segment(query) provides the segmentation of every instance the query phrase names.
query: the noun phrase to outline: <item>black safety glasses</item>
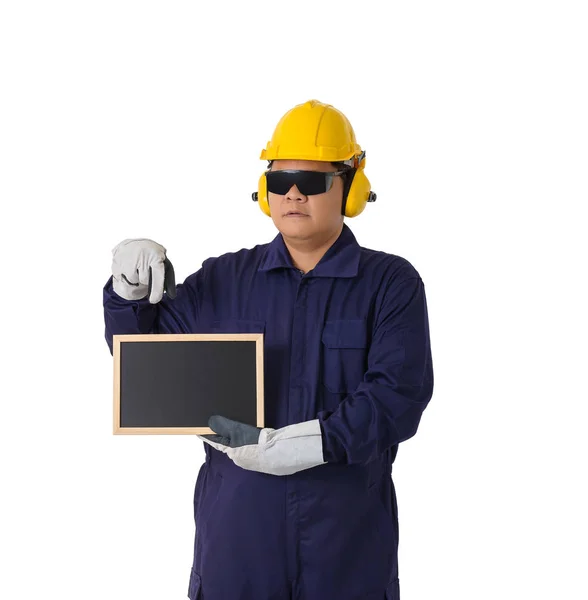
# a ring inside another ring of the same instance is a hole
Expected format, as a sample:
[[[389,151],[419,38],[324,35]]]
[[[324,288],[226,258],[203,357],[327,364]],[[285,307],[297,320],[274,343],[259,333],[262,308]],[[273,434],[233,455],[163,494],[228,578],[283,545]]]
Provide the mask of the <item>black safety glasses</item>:
[[[310,171],[298,170],[281,170],[279,171],[270,171],[266,172],[267,187],[268,192],[284,195],[295,185],[302,194],[306,196],[326,193],[330,190],[333,184],[334,177],[342,175],[348,171],[342,170],[331,172]]]

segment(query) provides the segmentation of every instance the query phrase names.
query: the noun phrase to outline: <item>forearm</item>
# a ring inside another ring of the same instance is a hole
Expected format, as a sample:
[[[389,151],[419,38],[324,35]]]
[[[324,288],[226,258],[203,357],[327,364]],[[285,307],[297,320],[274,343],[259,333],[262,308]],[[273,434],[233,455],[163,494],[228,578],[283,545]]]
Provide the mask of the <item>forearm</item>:
[[[111,277],[103,288],[103,303],[105,327],[105,338],[111,352],[113,352],[113,335],[122,334],[138,334],[157,333],[157,327],[158,305],[150,303],[147,298],[139,300],[127,300],[117,295],[113,290]]]
[[[326,462],[351,463],[367,463],[391,447],[412,437],[416,432],[423,412],[432,397],[434,381],[427,308],[424,286],[420,278],[411,278],[391,287],[379,315],[368,357],[368,369],[357,389],[343,400],[336,410],[329,412],[322,412],[318,416],[323,434],[323,452]]]
[[[432,395],[433,387],[432,370],[421,386],[409,386],[394,388],[374,383],[362,383],[356,392],[341,403],[337,410],[331,413],[323,411],[318,416],[322,433],[324,461],[332,463],[353,464],[360,463],[364,464],[374,459],[387,449],[415,435],[423,413]]]

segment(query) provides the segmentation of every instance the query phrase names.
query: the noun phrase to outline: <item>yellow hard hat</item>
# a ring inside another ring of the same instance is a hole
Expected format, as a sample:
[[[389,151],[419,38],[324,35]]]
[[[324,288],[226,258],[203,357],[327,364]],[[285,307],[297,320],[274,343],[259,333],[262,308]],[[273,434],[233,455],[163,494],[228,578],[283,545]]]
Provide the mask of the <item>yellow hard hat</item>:
[[[279,121],[270,140],[262,151],[260,158],[269,161],[285,159],[296,160],[311,160],[333,162],[352,161],[351,182],[344,201],[344,215],[353,218],[362,212],[367,202],[376,200],[376,196],[370,189],[370,184],[363,171],[365,164],[365,153],[357,143],[354,131],[346,116],[331,105],[313,99],[292,108]],[[253,194],[253,199],[258,201],[261,209],[266,215],[271,216],[267,194],[267,184],[264,172],[260,178],[258,185],[258,192]]]
[[[315,100],[310,100],[291,109],[280,119],[271,139],[259,158],[267,160],[291,159],[324,161],[333,162],[349,160],[362,151],[356,140],[352,126],[344,114],[332,106]]]

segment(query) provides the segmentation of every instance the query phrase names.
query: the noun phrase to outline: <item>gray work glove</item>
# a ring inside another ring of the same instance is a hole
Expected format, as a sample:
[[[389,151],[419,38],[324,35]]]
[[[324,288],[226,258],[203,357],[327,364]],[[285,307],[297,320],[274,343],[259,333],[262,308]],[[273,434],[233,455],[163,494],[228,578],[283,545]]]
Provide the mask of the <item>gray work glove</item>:
[[[288,475],[324,464],[322,445],[322,433],[318,419],[290,425],[279,429],[259,428],[219,416],[214,416],[209,419],[209,426],[217,435],[196,436],[216,449],[227,454],[235,464],[245,469],[273,475]]]
[[[213,442],[233,448],[245,445],[257,444],[262,430],[263,429],[242,423],[217,415],[210,417],[208,423],[209,427],[219,435],[210,434],[202,436]]]
[[[112,251],[113,258],[112,263],[113,287],[115,293],[127,300],[138,300],[148,296],[150,302],[154,304],[162,300],[164,292],[172,299],[176,297],[175,276],[173,266],[166,256],[166,249],[152,240],[143,238],[139,239],[126,239],[119,243]]]

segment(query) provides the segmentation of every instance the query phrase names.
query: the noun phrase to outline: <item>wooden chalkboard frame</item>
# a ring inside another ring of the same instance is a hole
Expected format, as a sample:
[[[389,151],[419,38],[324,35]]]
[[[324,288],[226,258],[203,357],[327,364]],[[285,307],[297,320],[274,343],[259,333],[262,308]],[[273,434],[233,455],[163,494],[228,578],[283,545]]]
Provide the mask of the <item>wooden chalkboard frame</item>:
[[[114,381],[113,434],[179,434],[194,435],[215,434],[209,427],[121,427],[120,421],[121,383],[121,343],[129,343],[178,341],[256,341],[256,369],[257,403],[256,407],[258,427],[264,427],[264,406],[263,333],[240,333],[238,334],[121,334],[113,336]]]

